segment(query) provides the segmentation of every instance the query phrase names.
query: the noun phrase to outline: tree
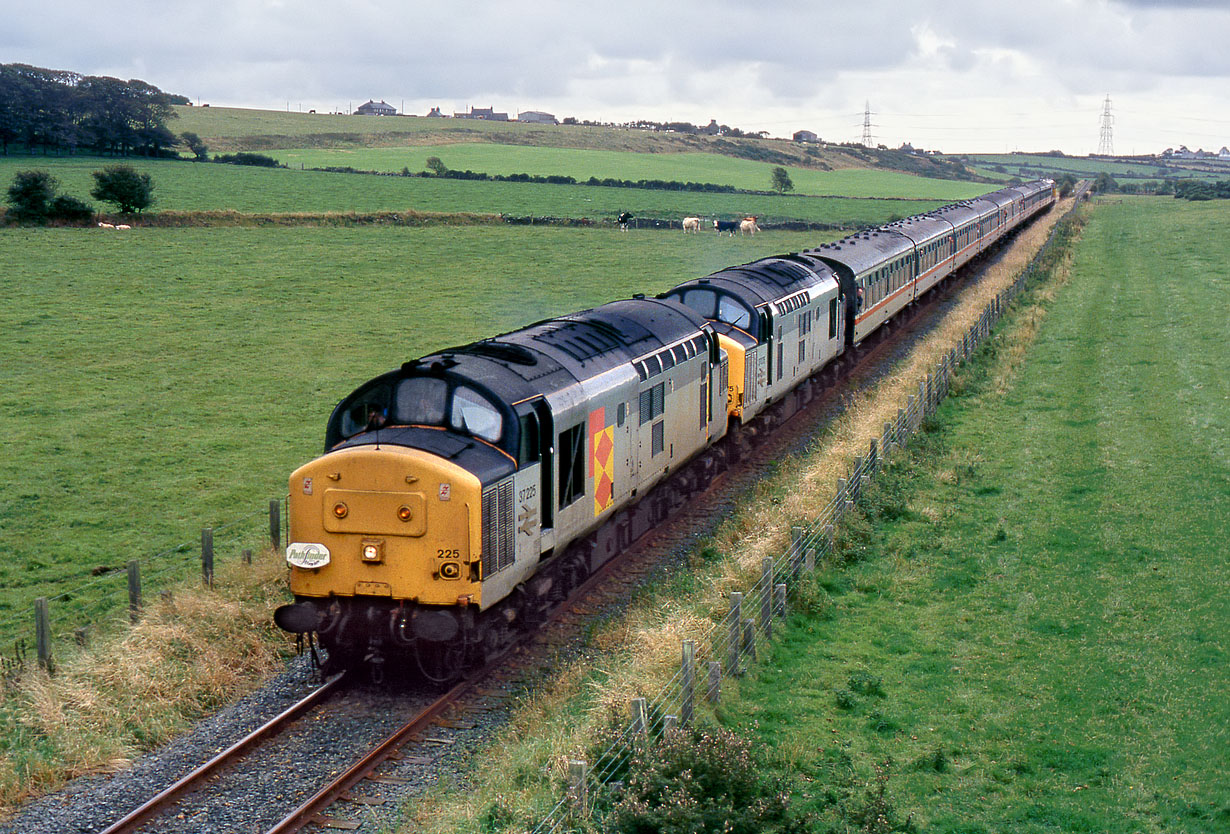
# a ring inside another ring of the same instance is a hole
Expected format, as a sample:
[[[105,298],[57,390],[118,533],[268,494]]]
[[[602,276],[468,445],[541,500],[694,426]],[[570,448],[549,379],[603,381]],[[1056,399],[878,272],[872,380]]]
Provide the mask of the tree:
[[[45,222],[50,211],[50,203],[54,197],[57,181],[46,171],[27,171],[17,173],[7,192],[7,201],[11,207],[8,212],[8,217],[19,222]]]
[[[207,161],[208,157],[208,147],[195,132],[185,132],[181,134],[182,142],[194,156],[197,161]]]
[[[772,172],[772,188],[780,195],[787,191],[793,191],[794,187],[793,183],[786,169],[780,166],[774,168]]]
[[[1098,174],[1093,185],[1094,190],[1098,193],[1111,193],[1116,191],[1120,188],[1117,183],[1111,175],[1107,172],[1103,171]]]
[[[437,176],[445,176],[449,169],[438,156],[429,156],[426,161],[426,167]]]
[[[154,201],[152,194],[154,185],[149,175],[137,172],[131,165],[116,165],[93,173],[96,184],[90,195],[101,201],[114,203],[121,213],[137,213],[151,205]]]

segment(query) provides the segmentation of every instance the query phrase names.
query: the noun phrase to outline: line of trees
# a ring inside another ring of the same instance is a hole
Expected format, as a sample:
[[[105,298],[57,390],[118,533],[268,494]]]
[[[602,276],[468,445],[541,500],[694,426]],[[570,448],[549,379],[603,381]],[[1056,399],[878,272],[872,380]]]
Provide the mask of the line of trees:
[[[48,69],[17,63],[0,65],[0,152],[7,155],[11,146],[27,152],[70,153],[82,148],[99,154],[155,156],[173,155],[169,149],[179,141],[166,123],[176,115],[170,105],[190,103],[186,97],[168,94],[143,81],[81,75],[70,71]]]

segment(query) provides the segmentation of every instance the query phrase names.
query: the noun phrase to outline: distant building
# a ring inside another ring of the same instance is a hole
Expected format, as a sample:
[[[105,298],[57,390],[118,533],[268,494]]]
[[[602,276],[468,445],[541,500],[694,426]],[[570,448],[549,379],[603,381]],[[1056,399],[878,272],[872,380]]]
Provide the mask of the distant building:
[[[471,119],[497,121],[509,121],[508,113],[504,112],[496,112],[491,108],[475,108],[471,107],[467,113],[454,113],[454,118],[465,119]]]
[[[1217,157],[1221,160],[1230,160],[1230,148],[1224,146],[1220,150]]]
[[[517,113],[517,121],[526,123],[543,124],[550,124],[554,125],[559,123],[555,116],[552,114],[541,111],[526,111]]]
[[[705,135],[716,136],[720,134],[721,129],[716,120],[711,119],[711,121],[707,126],[698,128],[697,132],[701,135]]]
[[[446,118],[446,116],[441,112],[439,107],[433,107],[426,115],[426,117],[439,118]]]
[[[806,130],[801,130],[796,132],[792,136],[792,140],[796,142],[805,143],[816,143],[820,141],[818,135],[813,132]]]
[[[378,103],[370,100],[364,104],[355,109],[355,115],[397,115],[396,109],[383,100]]]

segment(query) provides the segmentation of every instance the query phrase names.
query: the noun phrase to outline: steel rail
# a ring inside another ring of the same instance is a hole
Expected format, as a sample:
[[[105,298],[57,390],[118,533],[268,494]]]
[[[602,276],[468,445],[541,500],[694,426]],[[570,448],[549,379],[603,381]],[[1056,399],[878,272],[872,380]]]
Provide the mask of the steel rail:
[[[99,834],[127,834],[134,831],[165,808],[200,784],[205,778],[236,758],[255,744],[274,735],[340,686],[345,673],[338,673],[307,696],[188,774],[104,830]]]

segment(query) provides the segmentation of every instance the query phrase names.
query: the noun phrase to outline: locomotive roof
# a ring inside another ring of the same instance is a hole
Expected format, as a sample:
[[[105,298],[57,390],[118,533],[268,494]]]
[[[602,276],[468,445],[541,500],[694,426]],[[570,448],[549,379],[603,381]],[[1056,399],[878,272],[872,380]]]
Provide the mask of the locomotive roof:
[[[707,286],[723,289],[744,300],[754,307],[783,299],[828,280],[836,280],[831,268],[821,260],[808,254],[792,254],[766,258],[739,266],[727,268],[705,277],[685,282],[667,292],[674,292],[688,288]]]
[[[402,366],[402,372],[444,372],[478,382],[505,402],[514,403],[599,375],[616,366],[630,363],[635,359],[698,334],[706,324],[702,317],[675,301],[637,298],[611,303],[558,318],[545,320],[506,334],[441,351]]]
[[[807,251],[809,254],[846,269],[858,275],[870,269],[880,266],[893,257],[912,251],[914,245],[909,237],[897,231],[886,228],[868,230]]]

